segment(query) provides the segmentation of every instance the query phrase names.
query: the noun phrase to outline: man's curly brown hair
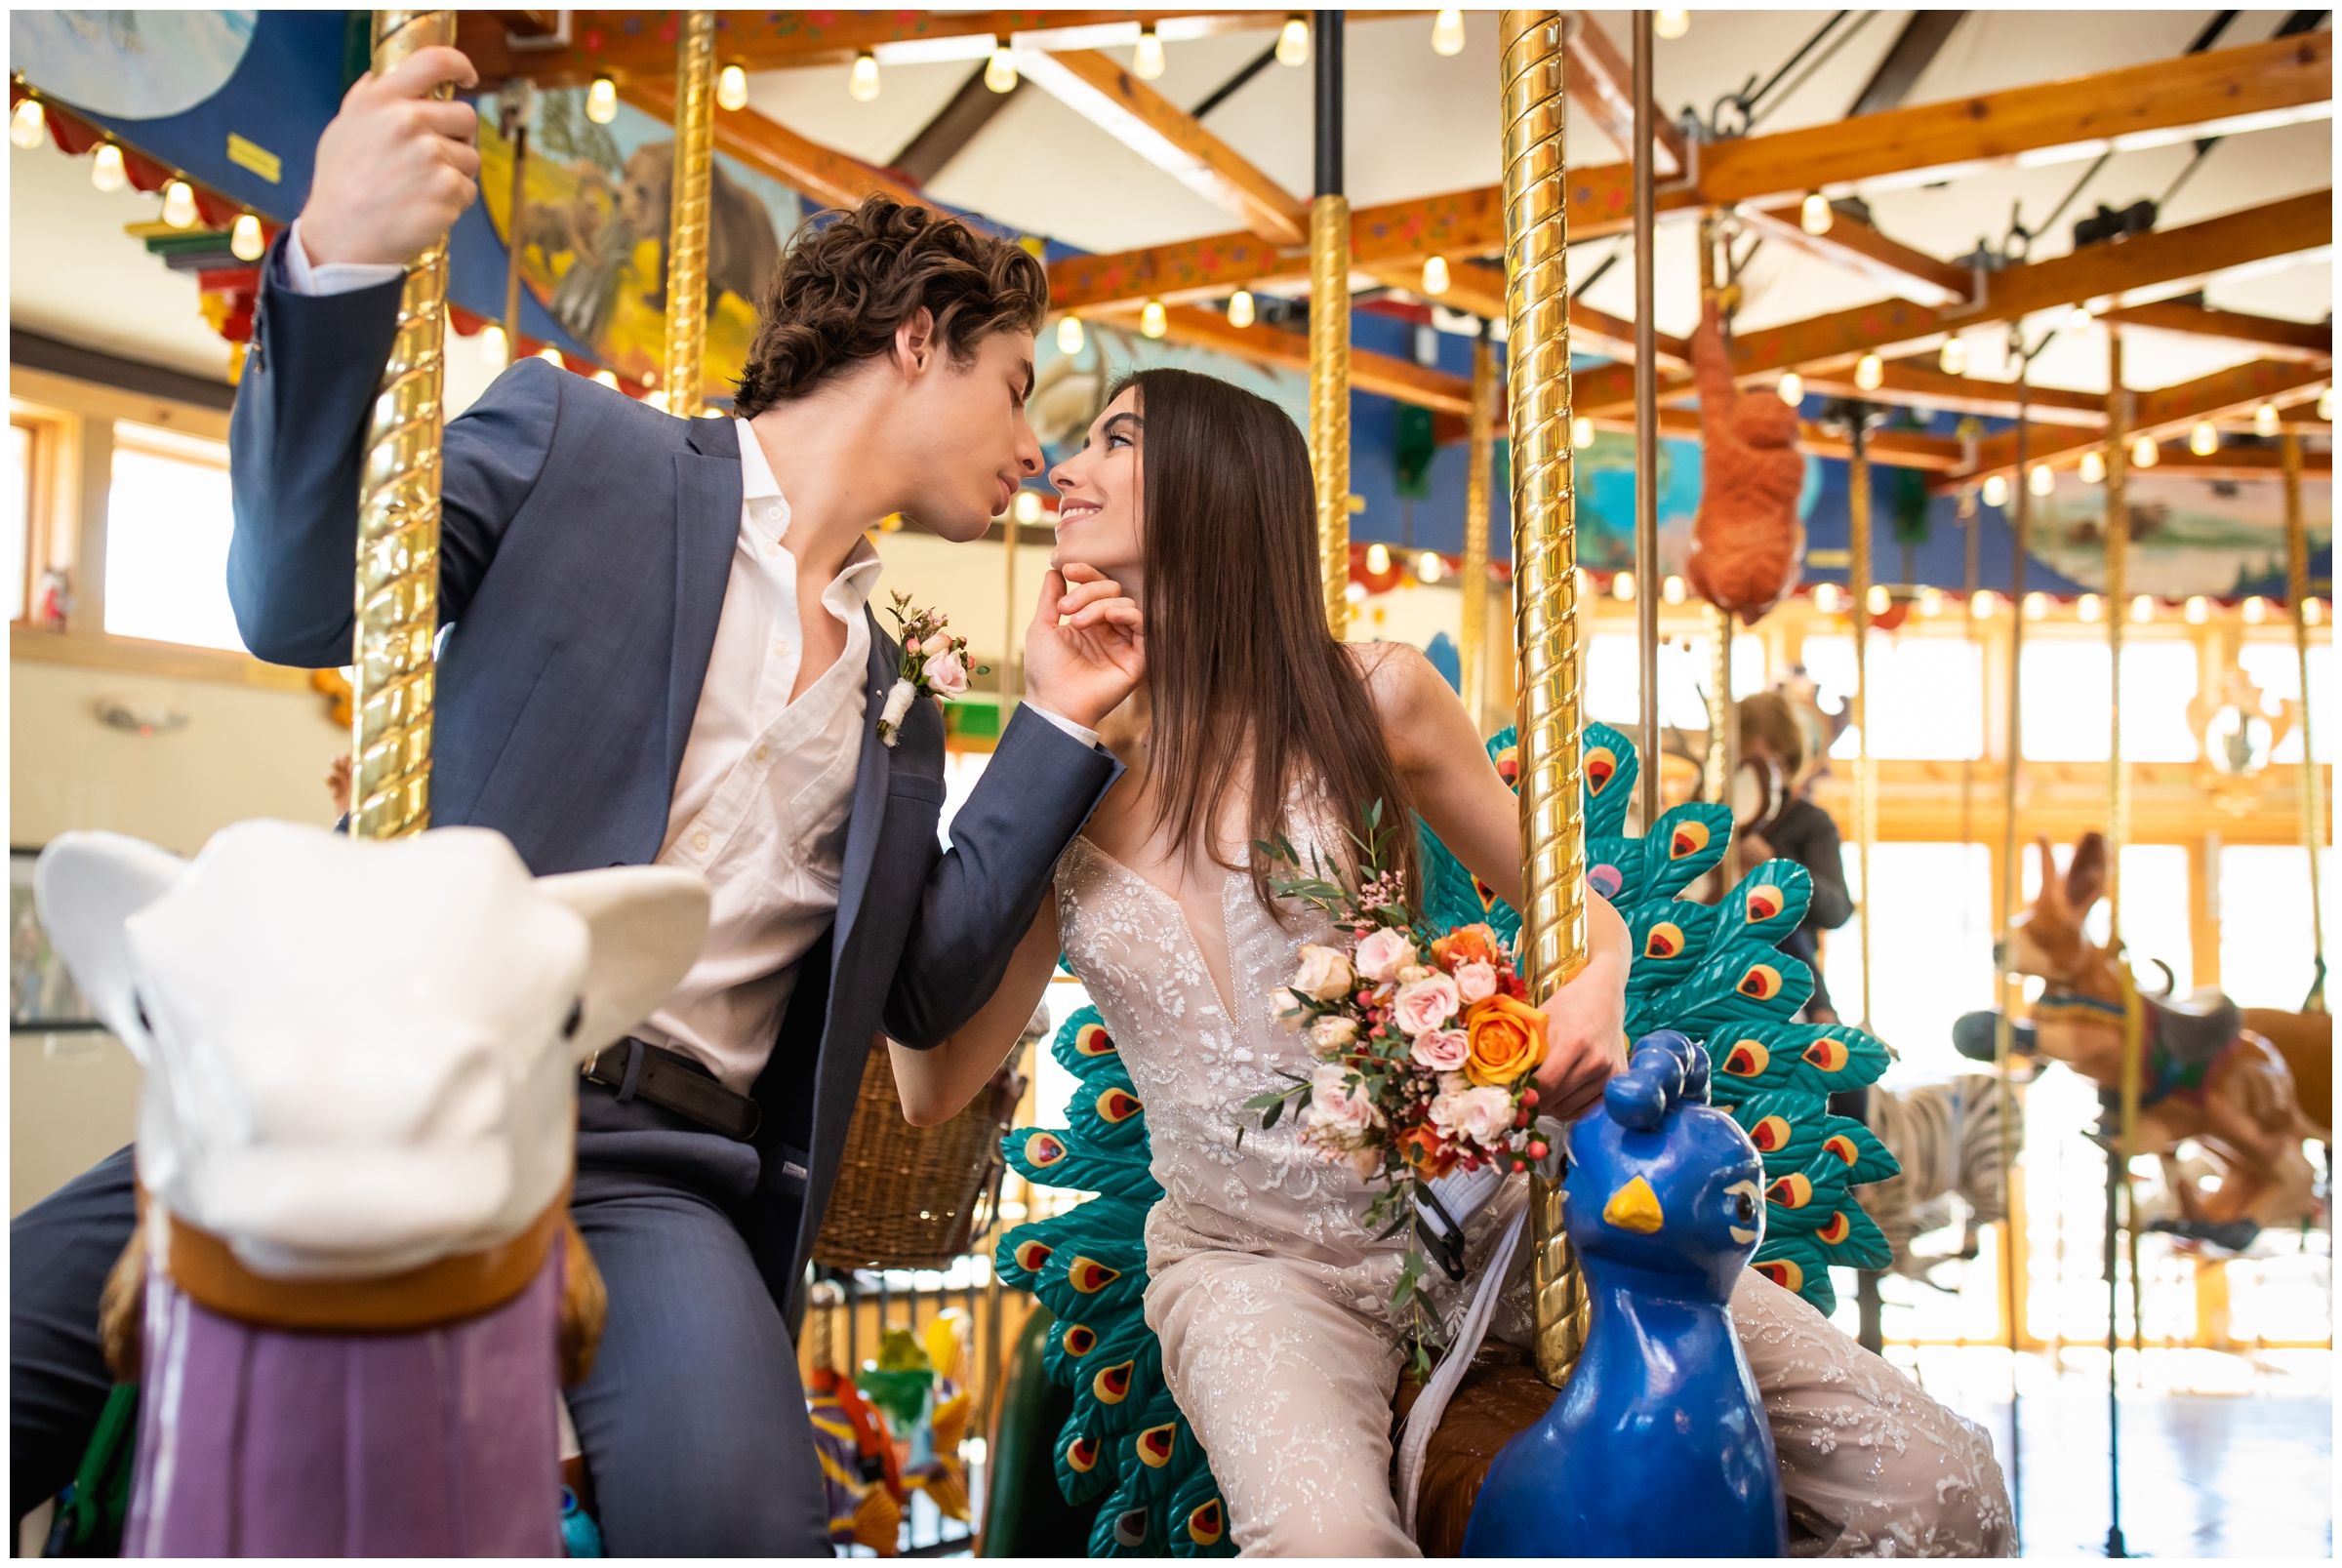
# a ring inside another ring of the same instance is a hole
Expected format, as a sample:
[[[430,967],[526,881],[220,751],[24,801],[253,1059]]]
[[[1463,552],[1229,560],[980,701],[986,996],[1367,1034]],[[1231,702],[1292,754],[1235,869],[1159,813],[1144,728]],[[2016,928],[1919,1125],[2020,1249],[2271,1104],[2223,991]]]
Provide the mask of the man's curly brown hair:
[[[736,416],[748,419],[777,404],[801,397],[859,363],[890,352],[899,326],[923,307],[933,313],[936,338],[961,366],[971,363],[984,337],[1010,328],[1036,333],[1047,313],[1048,276],[1038,261],[1014,242],[984,234],[955,218],[876,195],[818,229],[807,226],[788,249],[767,291],[735,403]]]

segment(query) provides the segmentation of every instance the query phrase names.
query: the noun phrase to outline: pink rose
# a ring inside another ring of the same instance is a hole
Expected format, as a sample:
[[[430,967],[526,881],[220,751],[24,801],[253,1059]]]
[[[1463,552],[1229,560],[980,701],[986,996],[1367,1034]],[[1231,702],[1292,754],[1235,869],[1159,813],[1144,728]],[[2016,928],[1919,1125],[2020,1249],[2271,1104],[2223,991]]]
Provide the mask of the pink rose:
[[[942,653],[929,655],[925,666],[927,685],[940,696],[955,698],[965,693],[969,684],[967,672],[959,655],[948,649]]]
[[[1393,980],[1401,967],[1414,964],[1418,956],[1403,933],[1392,927],[1381,927],[1372,932],[1359,942],[1355,953],[1356,969],[1368,980],[1379,984]]]
[[[1353,978],[1349,960],[1337,949],[1315,945],[1304,945],[1300,951],[1300,965],[1289,985],[1294,991],[1320,1001],[1337,1001],[1351,989]]]
[[[1458,985],[1451,977],[1435,972],[1424,978],[1408,983],[1398,989],[1393,1004],[1393,1017],[1400,1030],[1411,1037],[1438,1027],[1456,1016],[1462,1004]]]
[[[1514,1111],[1510,1091],[1484,1086],[1436,1097],[1428,1109],[1433,1124],[1450,1136],[1468,1138],[1487,1147],[1512,1127]]]
[[[1354,1020],[1345,1016],[1329,1014],[1318,1018],[1311,1026],[1312,1045],[1322,1055],[1336,1054],[1349,1046],[1357,1038],[1358,1026]]]
[[[1482,1001],[1496,992],[1498,981],[1497,974],[1492,964],[1484,961],[1474,961],[1463,964],[1455,971],[1454,978],[1463,1002],[1467,1005]]]
[[[1322,1065],[1312,1073],[1311,1105],[1307,1113],[1312,1133],[1332,1146],[1351,1149],[1362,1142],[1381,1119],[1362,1082],[1351,1086],[1343,1083],[1350,1070],[1337,1062]]]
[[[1433,1028],[1417,1035],[1412,1043],[1411,1056],[1416,1063],[1434,1071],[1444,1073],[1455,1071],[1462,1067],[1469,1056],[1469,1037],[1461,1030]]]

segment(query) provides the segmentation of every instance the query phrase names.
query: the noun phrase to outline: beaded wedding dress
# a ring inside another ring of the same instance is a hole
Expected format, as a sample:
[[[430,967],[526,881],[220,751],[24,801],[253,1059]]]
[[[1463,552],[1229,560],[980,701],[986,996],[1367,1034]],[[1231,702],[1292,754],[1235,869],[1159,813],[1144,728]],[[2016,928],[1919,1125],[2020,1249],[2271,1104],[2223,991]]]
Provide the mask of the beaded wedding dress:
[[[1145,1219],[1145,1323],[1160,1341],[1161,1378],[1208,1460],[1235,1545],[1247,1555],[1364,1556],[1417,1553],[1392,1492],[1392,1401],[1402,1354],[1387,1307],[1405,1253],[1404,1235],[1377,1242],[1360,1222],[1370,1193],[1352,1172],[1303,1144],[1292,1118],[1264,1133],[1243,1102],[1313,1066],[1305,1041],[1273,1021],[1272,994],[1295,970],[1300,945],[1335,935],[1316,912],[1287,903],[1281,921],[1258,901],[1247,871],[1226,874],[1219,902],[1220,930],[1198,933],[1179,901],[1084,839],[1075,839],[1057,871],[1058,919],[1068,964],[1084,982],[1145,1115],[1149,1172],[1162,1193]],[[2007,1494],[1988,1438],[1778,1285],[1749,1271],[1732,1298],[1736,1327],[1772,1425],[1797,1549],[1808,1555],[1999,1555],[2009,1548]],[[1518,1179],[1470,1226],[1475,1267],[1526,1197]],[[1527,1343],[1526,1277],[1500,1299],[1494,1335]],[[1433,1290],[1433,1306],[1452,1322],[1464,1308],[1461,1290]],[[1205,958],[1204,942],[1225,945],[1228,995]]]

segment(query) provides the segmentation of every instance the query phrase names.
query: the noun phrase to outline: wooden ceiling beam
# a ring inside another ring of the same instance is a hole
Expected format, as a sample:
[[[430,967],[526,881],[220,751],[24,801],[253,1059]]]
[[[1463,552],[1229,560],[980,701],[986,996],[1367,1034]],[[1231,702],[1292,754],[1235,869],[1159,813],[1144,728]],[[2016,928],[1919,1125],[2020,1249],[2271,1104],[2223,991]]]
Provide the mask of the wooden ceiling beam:
[[[1885,467],[1910,467],[1940,474],[1956,469],[1963,459],[1959,442],[1914,431],[1882,430],[1874,432],[1867,446],[1872,461]],[[1799,422],[1798,450],[1819,457],[1843,459],[1851,454],[1847,438],[1809,422]],[[1663,407],[1658,420],[1664,435],[1697,441],[1703,432],[1696,411]],[[1434,413],[1434,440],[1441,445],[1459,444],[1468,438],[1465,416],[1443,411]],[[1633,419],[1604,416],[1590,420],[1595,430],[1632,434]],[[1507,433],[1501,397],[1496,434],[1501,437]]]
[[[1570,98],[1600,132],[1632,161],[1634,149],[1635,101],[1632,67],[1596,22],[1593,12],[1577,11],[1567,34],[1564,84]],[[1659,179],[1675,179],[1685,171],[1688,161],[1685,140],[1679,128],[1662,114],[1655,115],[1653,170]]]
[[[1859,385],[1850,367],[1807,373],[1802,376],[1806,392],[1866,400],[1875,403],[2002,419],[2016,419],[2019,406],[2015,384],[1943,373],[1906,363],[1883,364],[1881,385],[1868,390]],[[2096,394],[2038,386],[2029,389],[2029,405],[2034,422],[2098,429],[2107,422],[2103,396]]]
[[[1171,101],[1133,75],[1125,65],[1098,50],[1078,50],[1055,54],[1020,49],[1015,56],[1021,74],[1132,151],[1244,223],[1249,231],[1276,245],[1301,245],[1307,242],[1309,207]]]
[[[1870,225],[1841,213],[1834,213],[1831,227],[1819,236],[1804,231],[1797,205],[1769,209],[1749,204],[1738,209],[1744,221],[1763,235],[1834,267],[1861,275],[1906,299],[1937,308],[1967,301],[1973,289],[1974,277],[1968,270],[1892,240]]]
[[[1190,306],[1173,306],[1166,309],[1166,338],[1170,341],[1223,351],[1260,364],[1307,374],[1311,368],[1307,336],[1259,322],[1241,329],[1230,325],[1221,311]],[[1442,413],[1468,415],[1471,407],[1470,379],[1420,366],[1408,359],[1353,348],[1351,357],[1352,387]],[[1106,314],[1113,318],[1135,319],[1136,312],[1126,307]]]
[[[919,191],[885,174],[803,137],[753,109],[728,110],[718,107],[714,114],[714,146],[823,205],[850,208],[871,194],[885,194],[906,205],[933,207]],[[670,82],[646,81],[620,86],[620,96],[648,114],[666,122],[674,116]]]
[[[2266,359],[2330,360],[2334,351],[2332,322],[2304,323],[2247,313],[2207,308],[2200,304],[2168,301],[2106,310],[2100,318],[2106,322],[2189,335],[2217,338],[2251,345]]]

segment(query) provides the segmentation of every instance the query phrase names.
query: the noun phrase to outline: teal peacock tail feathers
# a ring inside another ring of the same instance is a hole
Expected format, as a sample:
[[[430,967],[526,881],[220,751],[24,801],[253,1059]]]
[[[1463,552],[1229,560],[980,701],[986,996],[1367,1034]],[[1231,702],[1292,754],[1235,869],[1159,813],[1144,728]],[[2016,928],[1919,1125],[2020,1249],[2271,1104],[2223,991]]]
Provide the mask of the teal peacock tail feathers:
[[[1837,1306],[1828,1266],[1887,1267],[1891,1257],[1884,1237],[1847,1189],[1896,1174],[1896,1161],[1863,1123],[1828,1112],[1827,1097],[1875,1082],[1891,1059],[1885,1045],[1858,1028],[1792,1022],[1813,993],[1808,966],[1777,948],[1803,919],[1811,898],[1811,875],[1794,861],[1772,860],[1754,868],[1712,906],[1681,900],[1682,889],[1722,861],[1734,830],[1730,811],[1721,804],[1688,803],[1670,809],[1639,838],[1624,832],[1640,762],[1633,743],[1620,731],[1595,722],[1582,736],[1588,884],[1610,901],[1628,924],[1635,955],[1627,989],[1626,1033],[1631,1040],[1661,1029],[1676,1029],[1701,1042],[1711,1057],[1715,1103],[1747,1129],[1762,1155],[1767,1185],[1767,1233],[1751,1266],[1829,1313]],[[1484,889],[1426,827],[1421,829],[1427,918],[1436,927],[1485,920],[1510,942],[1518,930],[1518,914]],[[1489,741],[1488,752],[1509,784],[1515,784],[1514,731]]]
[[[1011,1166],[1037,1186],[1099,1194],[1086,1204],[1008,1230],[996,1247],[995,1269],[1004,1284],[1030,1290],[1054,1318],[1043,1352],[1046,1375],[1073,1393],[1073,1410],[1054,1441],[1054,1463],[1060,1490],[1070,1505],[1101,1504],[1088,1548],[1093,1556],[1233,1556],[1226,1523],[1226,1507],[1197,1441],[1163,1381],[1160,1343],[1143,1320],[1142,1301],[1148,1279],[1143,1226],[1161,1190],[1152,1179],[1144,1106],[1095,1008],[1085,1008],[1066,1022],[1051,1046],[1056,1059],[1077,1079],[1065,1129],[1018,1128],[1002,1140]]]

